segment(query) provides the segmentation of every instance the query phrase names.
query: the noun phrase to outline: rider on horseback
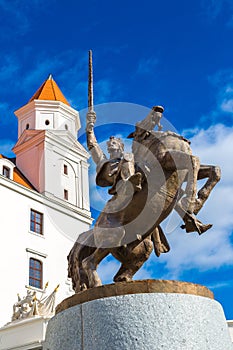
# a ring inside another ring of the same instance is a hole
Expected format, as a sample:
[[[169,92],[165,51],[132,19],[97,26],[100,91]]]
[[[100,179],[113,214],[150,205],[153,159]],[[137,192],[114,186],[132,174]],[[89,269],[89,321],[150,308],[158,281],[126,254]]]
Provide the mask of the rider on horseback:
[[[101,281],[97,272],[98,265],[108,254],[112,254],[117,260],[121,262],[121,266],[114,278],[114,282],[125,281],[131,281],[134,275],[149,257],[153,249],[158,256],[169,251],[170,247],[162,230],[160,224],[166,219],[174,208],[184,221],[186,232],[196,231],[200,234],[206,231],[212,225],[203,225],[195,216],[200,210],[214,187],[220,178],[220,167],[200,164],[199,158],[192,154],[190,142],[180,135],[170,131],[161,131],[162,127],[159,121],[162,117],[163,107],[155,106],[146,118],[136,124],[136,130],[129,135],[133,140],[132,153],[124,153],[124,148],[121,140],[111,136],[108,143],[109,160],[104,154],[98,144],[94,134],[94,126],[96,119],[93,104],[92,54],[90,50],[89,57],[88,110],[87,117],[87,141],[88,147],[97,166],[97,174],[96,183],[100,186],[112,186],[108,193],[113,195],[107,203],[97,219],[93,228],[80,234],[68,256],[68,276],[72,278],[73,287],[76,292],[101,285]],[[202,188],[197,192],[197,180],[208,179]],[[159,131],[153,131],[157,124]],[[182,190],[185,182],[186,188]]]
[[[107,143],[107,148],[110,158],[108,159],[101,149],[96,139],[94,132],[94,128],[95,116],[94,112],[92,112],[87,114],[87,125],[86,129],[87,137],[87,145],[92,155],[92,159],[93,159],[97,166],[96,173],[97,171],[96,182],[97,185],[103,187],[112,186],[107,192],[112,195],[116,194],[116,186],[121,179],[123,184],[129,180],[133,187],[133,192],[141,190],[141,185],[142,177],[141,173],[137,172],[135,174],[135,168],[134,157],[133,153],[128,153],[124,152],[124,145],[120,138],[113,137],[112,135]]]

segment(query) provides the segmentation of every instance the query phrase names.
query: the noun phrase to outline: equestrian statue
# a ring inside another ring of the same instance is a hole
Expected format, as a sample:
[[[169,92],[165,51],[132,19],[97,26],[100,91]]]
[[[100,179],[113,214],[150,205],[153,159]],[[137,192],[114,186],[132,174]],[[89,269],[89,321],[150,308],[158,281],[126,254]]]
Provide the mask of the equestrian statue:
[[[221,173],[218,166],[200,164],[199,158],[193,154],[188,140],[172,131],[163,131],[160,122],[164,110],[163,106],[154,106],[148,115],[142,120],[136,123],[135,130],[127,137],[132,139],[132,152],[124,152],[124,145],[121,139],[111,136],[107,144],[109,159],[102,151],[97,141],[94,131],[96,116],[93,105],[93,89],[92,54],[90,50],[89,55],[89,72],[88,105],[86,131],[88,148],[97,167],[96,185],[109,188],[108,192],[112,196],[97,219],[93,228],[80,234],[68,256],[68,276],[72,279],[73,289],[77,293],[88,288],[100,286],[101,282],[97,272],[97,268],[100,262],[109,254],[121,262],[121,266],[114,278],[114,282],[131,281],[134,275],[148,258],[153,250],[157,256],[170,250],[170,246],[160,225],[174,209],[183,220],[182,228],[189,232],[197,232],[201,234],[208,230],[212,225],[202,223],[196,216],[209,196],[211,191],[220,179]],[[206,182],[197,193],[197,181],[206,178]]]

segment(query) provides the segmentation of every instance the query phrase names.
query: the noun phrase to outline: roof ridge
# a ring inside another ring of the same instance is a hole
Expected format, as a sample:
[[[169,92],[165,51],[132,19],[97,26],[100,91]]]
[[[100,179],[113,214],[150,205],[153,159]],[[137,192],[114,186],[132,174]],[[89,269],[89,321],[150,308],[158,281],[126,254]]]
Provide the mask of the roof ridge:
[[[53,79],[49,79],[51,80],[51,84],[54,95],[56,101],[57,97],[55,91],[53,82],[55,81]],[[52,78],[52,75],[51,76]]]
[[[40,96],[41,95],[41,91],[42,91],[47,80],[45,80],[38,89],[33,95],[28,102],[28,103],[34,100],[35,99],[37,98],[35,98],[38,94],[38,96],[37,100]]]

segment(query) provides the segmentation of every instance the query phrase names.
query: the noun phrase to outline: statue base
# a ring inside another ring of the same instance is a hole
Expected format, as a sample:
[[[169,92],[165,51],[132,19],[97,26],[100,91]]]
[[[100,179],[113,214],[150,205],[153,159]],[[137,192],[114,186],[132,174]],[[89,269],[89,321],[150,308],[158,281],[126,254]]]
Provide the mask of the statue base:
[[[49,322],[43,350],[110,350],[156,350],[160,349],[169,350],[217,350],[221,349],[232,350],[232,345],[225,317],[221,305],[213,299],[213,293],[205,287],[195,284],[183,282],[159,280],[142,280],[144,281],[123,282],[99,287],[84,291],[64,300],[57,308],[57,314]]]

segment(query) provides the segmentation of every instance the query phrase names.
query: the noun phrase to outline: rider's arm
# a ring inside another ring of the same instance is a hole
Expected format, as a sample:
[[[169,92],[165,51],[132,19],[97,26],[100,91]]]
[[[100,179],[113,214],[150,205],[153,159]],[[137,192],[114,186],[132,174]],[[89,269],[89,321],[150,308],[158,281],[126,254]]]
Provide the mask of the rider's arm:
[[[96,164],[99,164],[102,160],[107,159],[105,155],[101,149],[96,139],[93,128],[89,128],[91,129],[86,131],[87,139],[87,145],[89,150],[90,150],[92,157],[92,158]]]

